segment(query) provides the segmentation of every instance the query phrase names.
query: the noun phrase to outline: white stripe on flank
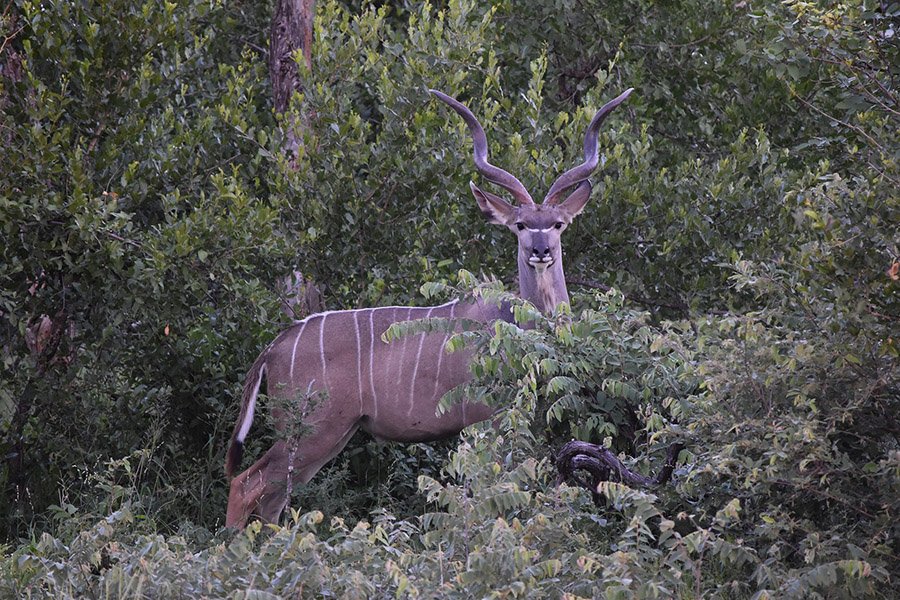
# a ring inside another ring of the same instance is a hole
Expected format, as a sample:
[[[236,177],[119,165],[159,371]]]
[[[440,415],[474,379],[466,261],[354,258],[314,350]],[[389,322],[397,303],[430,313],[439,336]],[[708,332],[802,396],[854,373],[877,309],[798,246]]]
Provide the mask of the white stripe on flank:
[[[248,408],[245,418],[238,433],[237,438],[239,442],[243,443],[248,433],[253,420],[255,409],[255,404],[263,376],[266,370],[265,363],[260,369],[256,382],[254,386],[254,390],[250,397]]]
[[[295,339],[292,352],[291,358],[290,371],[289,375],[292,388],[294,385],[294,368],[295,364],[297,347],[299,342],[301,338],[306,325],[308,321],[304,320],[301,325],[300,329]]]
[[[378,409],[377,400],[377,395],[374,380],[374,346],[375,336],[373,315],[374,317],[375,308],[371,308],[369,318],[370,330],[369,375],[373,406],[373,419],[377,418]]]
[[[435,377],[435,383],[432,396],[436,401],[440,399],[436,397],[441,379],[440,378],[442,362],[443,357],[445,352],[444,348],[451,334],[449,331],[444,337],[443,340],[438,348],[438,359]],[[453,319],[456,303],[456,301],[450,303],[451,307],[449,319]]]
[[[359,409],[360,417],[363,413],[363,402],[362,379],[362,365],[360,332],[358,319],[358,315],[354,312],[353,317],[356,341],[357,363],[358,389]]]
[[[403,343],[401,347],[401,352],[400,357],[398,363],[397,376],[396,380],[398,383],[402,381],[403,369],[405,362],[405,354],[409,337],[408,335],[405,335],[403,339]],[[408,307],[405,321],[409,321],[412,311],[412,307]],[[402,322],[398,320],[397,322]]]
[[[323,383],[326,389],[328,388],[328,381],[326,371],[326,361],[324,345],[324,327],[326,318],[329,313],[322,313],[321,316],[319,341]]]
[[[414,404],[414,392],[418,368],[426,335],[424,332],[420,336],[420,340],[410,386],[410,396],[409,409],[407,415],[411,415]],[[424,318],[426,319],[430,318],[431,314],[435,307],[430,307]]]
[[[374,322],[374,311],[379,310],[394,310],[392,322],[397,322],[396,311],[400,309],[407,309],[407,321],[414,307],[404,306],[386,306],[384,307],[326,311],[311,315],[302,320],[295,323],[301,326],[294,343],[292,350],[290,370],[290,375],[291,386],[295,385],[294,378],[294,371],[297,349],[306,326],[309,322],[317,317],[321,317],[319,341],[320,359],[323,376],[323,383],[327,390],[328,384],[326,376],[326,359],[324,347],[324,323],[327,316],[337,313],[354,313],[355,325],[359,336],[358,345],[358,359],[361,363],[361,349],[362,337],[358,330],[359,326],[358,319],[355,313],[369,310],[370,337],[369,360],[369,380],[374,410],[373,418],[377,417],[377,395],[374,377],[375,337]],[[436,308],[451,307],[451,316],[458,301],[454,300],[437,306],[429,307],[429,313]],[[361,365],[358,365],[359,387],[362,388],[362,378]],[[398,373],[402,375],[402,355]],[[384,365],[386,376],[389,366],[389,361]],[[360,400],[363,395],[360,391]],[[405,351],[405,346],[400,351]]]

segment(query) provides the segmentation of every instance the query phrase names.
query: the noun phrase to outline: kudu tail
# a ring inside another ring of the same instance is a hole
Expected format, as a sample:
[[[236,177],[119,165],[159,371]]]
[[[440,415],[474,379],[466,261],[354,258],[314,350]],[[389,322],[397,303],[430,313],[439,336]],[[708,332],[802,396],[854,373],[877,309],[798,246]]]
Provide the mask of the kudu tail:
[[[254,417],[255,406],[263,376],[266,370],[266,361],[267,353],[263,352],[257,359],[247,374],[243,389],[240,414],[235,426],[226,455],[225,472],[228,478],[232,477],[235,471],[240,465],[243,452],[244,441],[248,433]]]

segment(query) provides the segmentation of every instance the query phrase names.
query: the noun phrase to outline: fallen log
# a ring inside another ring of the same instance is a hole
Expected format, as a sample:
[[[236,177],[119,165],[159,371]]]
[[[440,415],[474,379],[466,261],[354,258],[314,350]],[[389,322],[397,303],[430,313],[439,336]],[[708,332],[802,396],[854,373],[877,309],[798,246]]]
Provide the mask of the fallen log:
[[[678,456],[685,445],[679,442],[672,444],[668,449],[665,463],[656,476],[652,477],[634,472],[624,465],[613,452],[600,445],[574,440],[564,445],[556,455],[556,464],[559,474],[556,485],[566,482],[572,482],[591,491],[596,504],[601,504],[604,498],[597,491],[598,484],[603,481],[610,481],[622,483],[631,487],[642,488],[653,488],[667,483],[672,476]],[[585,471],[593,478],[589,484],[577,471]]]

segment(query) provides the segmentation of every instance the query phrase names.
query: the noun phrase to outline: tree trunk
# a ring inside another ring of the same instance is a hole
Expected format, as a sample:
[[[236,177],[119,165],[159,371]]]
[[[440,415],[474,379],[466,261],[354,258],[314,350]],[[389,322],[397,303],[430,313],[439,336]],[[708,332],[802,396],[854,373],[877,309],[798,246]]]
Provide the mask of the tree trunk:
[[[294,93],[303,89],[297,62],[297,52],[301,53],[308,70],[311,69],[311,51],[315,0],[277,0],[271,25],[269,59],[269,68],[275,112],[285,114],[284,125],[287,131],[288,151],[292,157],[296,157],[300,142],[300,130],[302,126],[302,117],[289,113],[290,101]]]
[[[276,5],[270,28],[269,68],[274,108],[276,112],[284,115],[283,126],[286,131],[286,152],[294,166],[298,155],[306,114],[291,112],[291,99],[294,93],[304,90],[297,62],[301,54],[307,70],[311,70],[311,51],[313,35],[313,21],[315,13],[315,0],[276,0]],[[296,269],[278,283],[278,290],[282,298],[282,312],[291,321],[302,318],[312,313],[320,311],[323,307],[322,294],[312,281]]]

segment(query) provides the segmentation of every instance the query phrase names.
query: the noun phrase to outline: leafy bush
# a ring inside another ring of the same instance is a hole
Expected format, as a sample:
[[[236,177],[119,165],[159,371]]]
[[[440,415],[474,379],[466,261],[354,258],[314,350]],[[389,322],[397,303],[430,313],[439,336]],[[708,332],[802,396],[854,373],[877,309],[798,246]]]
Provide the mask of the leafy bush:
[[[0,16],[0,276],[2,552],[0,584],[5,595],[24,597],[260,596],[893,597],[898,593],[900,458],[898,447],[900,276],[896,5],[887,3],[511,2],[382,3],[357,10],[338,2],[318,2],[312,68],[292,109],[304,116],[302,154],[290,165],[282,153],[286,118],[272,115],[264,57],[268,7],[186,0],[175,3],[15,2]],[[252,526],[240,534],[218,531],[226,502],[221,458],[244,371],[282,323],[275,281],[296,268],[321,285],[328,308],[428,302],[427,294],[470,290],[498,299],[513,276],[510,238],[483,223],[465,188],[471,175],[469,133],[426,93],[434,87],[465,100],[488,130],[491,156],[537,193],[578,158],[584,127],[603,100],[631,85],[638,90],[601,131],[603,159],[592,202],[564,240],[573,305],[545,318],[523,304],[516,311],[533,326],[467,332],[452,343],[481,347],[467,393],[501,408],[496,425],[478,424],[444,446],[385,447],[360,439],[295,500],[296,511],[284,526]],[[604,483],[605,507],[594,506],[588,492],[555,485],[551,454],[571,436],[606,444],[636,471],[655,472],[669,443],[686,442],[672,486],[652,491]],[[477,286],[470,272],[495,273],[499,280]]]

